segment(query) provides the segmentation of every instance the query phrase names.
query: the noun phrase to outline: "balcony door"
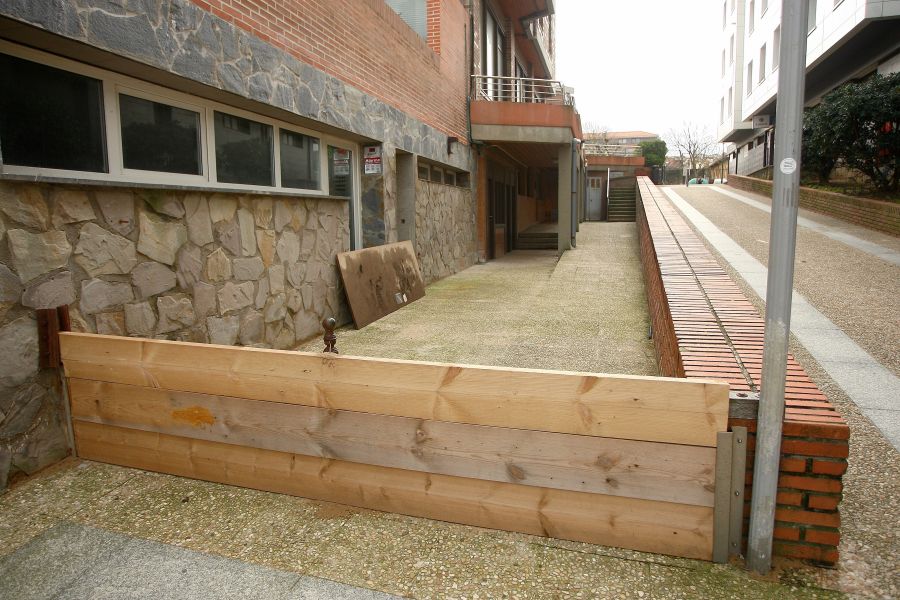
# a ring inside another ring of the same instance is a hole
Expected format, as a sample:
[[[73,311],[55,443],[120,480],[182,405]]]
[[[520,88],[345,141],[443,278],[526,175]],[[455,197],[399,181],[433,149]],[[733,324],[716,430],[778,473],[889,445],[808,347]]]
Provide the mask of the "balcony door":
[[[486,86],[482,91],[490,100],[501,100],[504,94],[509,94],[511,90],[505,90],[500,79],[504,74],[505,57],[504,53],[505,37],[502,29],[491,11],[485,7],[484,12],[484,22],[482,52],[483,73],[486,77]]]

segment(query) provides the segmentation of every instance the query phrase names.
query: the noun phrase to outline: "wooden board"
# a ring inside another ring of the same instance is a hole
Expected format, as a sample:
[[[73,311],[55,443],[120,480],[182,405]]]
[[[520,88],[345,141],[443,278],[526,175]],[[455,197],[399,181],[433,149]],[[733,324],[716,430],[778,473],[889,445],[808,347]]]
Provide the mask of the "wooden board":
[[[449,422],[713,447],[717,432],[727,429],[728,385],[712,381],[604,375],[523,369],[513,369],[352,357],[70,333],[60,334],[65,371],[68,377],[196,393],[252,399]]]
[[[173,391],[76,379],[68,380],[73,419],[263,449],[426,472],[552,488],[697,505],[712,507],[716,450],[711,448],[624,440],[464,424],[409,418]]]
[[[626,498],[424,473],[258,449],[78,421],[74,422],[78,453],[82,458],[187,477],[385,511],[478,526],[707,560],[712,556],[712,508]]]
[[[349,252],[339,253],[337,259],[348,300],[356,327],[361,328],[425,296],[425,289],[423,279],[411,241],[405,241]]]

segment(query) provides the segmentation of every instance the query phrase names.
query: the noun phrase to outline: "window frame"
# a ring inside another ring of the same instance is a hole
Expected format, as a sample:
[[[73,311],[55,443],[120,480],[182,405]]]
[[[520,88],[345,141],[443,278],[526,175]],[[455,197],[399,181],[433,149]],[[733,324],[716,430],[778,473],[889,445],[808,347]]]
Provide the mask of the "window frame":
[[[758,79],[757,84],[760,84],[764,82],[766,78],[766,70],[765,65],[767,58],[767,43],[763,43],[760,48],[759,54],[759,58]]]
[[[747,89],[746,92],[746,96],[750,96],[753,91],[753,60],[751,60],[747,63],[746,82]]]
[[[127,185],[175,186],[209,190],[262,192],[289,195],[335,198],[347,201],[358,207],[360,150],[358,143],[299,125],[168,88],[3,40],[0,40],[0,52],[26,60],[100,80],[102,85],[105,138],[108,172],[84,171],[23,166],[4,163],[0,164],[0,176],[20,176],[116,183]],[[200,113],[201,175],[126,169],[123,162],[122,131],[119,97],[122,93],[132,96]],[[215,149],[214,115],[216,111],[269,125],[273,128],[273,186],[226,183],[217,181]],[[320,151],[320,189],[293,188],[281,186],[281,158],[279,138],[281,129],[317,138],[322,149],[330,145],[352,151],[351,170],[353,177],[353,192],[350,198],[331,196],[328,187],[327,164],[327,152]]]
[[[772,62],[772,72],[776,71],[779,67],[780,59],[781,33],[780,24],[775,27],[773,33]]]

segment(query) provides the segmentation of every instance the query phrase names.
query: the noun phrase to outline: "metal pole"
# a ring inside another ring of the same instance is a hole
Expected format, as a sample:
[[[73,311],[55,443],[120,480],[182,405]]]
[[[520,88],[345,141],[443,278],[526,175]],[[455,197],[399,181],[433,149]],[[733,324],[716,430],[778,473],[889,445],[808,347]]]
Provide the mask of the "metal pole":
[[[798,203],[807,39],[808,0],[782,0],[781,48],[777,97],[776,158],[774,174],[767,284],[765,336],[756,444],[747,563],[749,568],[761,574],[767,573],[771,567],[772,544],[783,418],[787,352],[789,339]]]

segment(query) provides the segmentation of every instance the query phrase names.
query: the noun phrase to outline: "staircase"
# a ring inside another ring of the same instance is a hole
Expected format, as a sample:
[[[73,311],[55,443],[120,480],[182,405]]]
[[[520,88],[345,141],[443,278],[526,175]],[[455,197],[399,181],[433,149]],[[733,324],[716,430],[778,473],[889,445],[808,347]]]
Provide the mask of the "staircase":
[[[612,188],[609,193],[607,220],[610,222],[634,222],[636,219],[636,188],[632,186],[620,188]]]
[[[523,250],[556,250],[558,247],[558,234],[555,232],[543,232],[525,231],[518,234],[516,242],[516,249]]]

